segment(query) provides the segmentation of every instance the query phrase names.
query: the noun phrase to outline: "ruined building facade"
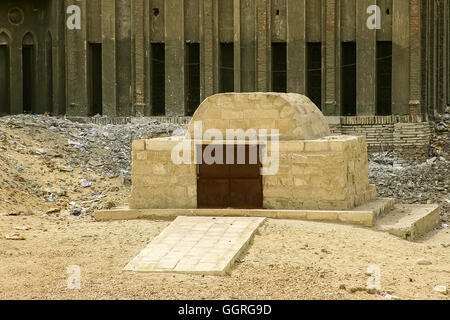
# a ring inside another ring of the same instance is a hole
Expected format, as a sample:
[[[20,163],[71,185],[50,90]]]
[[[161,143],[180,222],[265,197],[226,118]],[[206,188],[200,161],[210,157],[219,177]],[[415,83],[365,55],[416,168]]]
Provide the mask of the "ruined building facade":
[[[191,116],[202,100],[214,93],[268,91],[302,93],[310,97],[326,116],[436,115],[450,105],[449,44],[450,3],[445,0],[130,0],[6,0],[0,2],[0,114],[15,114],[25,112],[61,114],[72,116],[89,116],[97,114],[112,116]],[[375,4],[381,8],[381,30],[367,28],[368,7]],[[72,14],[66,11],[71,4],[80,7],[81,27],[70,30],[65,23]]]

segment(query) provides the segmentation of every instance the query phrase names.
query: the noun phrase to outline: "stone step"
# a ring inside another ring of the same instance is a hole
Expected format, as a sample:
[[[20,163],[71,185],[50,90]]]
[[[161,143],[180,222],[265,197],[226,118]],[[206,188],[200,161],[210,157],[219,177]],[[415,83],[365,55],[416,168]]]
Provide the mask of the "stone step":
[[[413,241],[435,228],[440,220],[440,210],[438,205],[411,205],[397,204],[392,211],[378,217],[375,222],[374,229],[379,231],[383,231],[407,240]]]
[[[350,210],[277,210],[263,209],[259,210],[247,209],[143,209],[117,208],[110,210],[100,210],[94,213],[94,218],[98,221],[133,219],[159,219],[172,220],[179,216],[187,216],[240,217],[263,217],[273,219],[291,219],[330,222],[344,223],[372,227],[376,217],[384,214],[393,209],[395,203],[395,199],[387,198],[379,198],[367,202]]]

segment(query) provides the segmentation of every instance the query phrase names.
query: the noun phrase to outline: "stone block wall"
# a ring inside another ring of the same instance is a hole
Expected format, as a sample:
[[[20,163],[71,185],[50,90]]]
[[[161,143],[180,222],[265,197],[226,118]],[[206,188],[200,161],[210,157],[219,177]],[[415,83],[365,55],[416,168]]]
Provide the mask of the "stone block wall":
[[[368,174],[367,146],[364,137],[336,136],[330,136],[317,140],[295,141],[280,141],[279,148],[279,171],[274,175],[263,176],[263,206],[267,209],[345,210],[350,209],[376,197],[375,186],[369,185]],[[133,142],[132,160],[132,193],[129,203],[130,208],[137,209],[153,208],[158,209],[170,208],[175,209],[193,209],[197,207],[197,172],[195,163],[175,165],[171,158],[171,151],[184,138],[163,138],[148,140],[138,140]],[[190,158],[193,163],[195,144],[204,144],[202,141],[185,140],[191,147],[192,153]],[[267,143],[267,153],[271,155],[272,143]],[[230,143],[225,140],[221,143]]]
[[[263,176],[263,186],[264,208],[271,209],[347,210],[351,209],[360,204],[376,197],[376,191],[374,186],[369,185],[368,176],[368,164],[365,137],[330,136],[322,139],[309,141],[298,141],[280,142],[280,167],[278,173],[273,176]]]
[[[172,149],[181,141],[176,138],[168,138],[166,139],[142,140],[133,141],[132,154],[132,192],[129,202],[129,207],[133,209],[156,208],[154,209],[171,208],[183,209],[188,208],[196,208],[197,204],[197,176],[195,163],[191,165],[183,164],[177,165],[172,162],[171,155]]]
[[[222,133],[223,137],[226,137],[226,130],[229,129],[248,131],[249,129],[258,130],[278,129],[280,140],[295,140],[316,139],[321,137],[331,135],[325,118],[318,108],[314,105],[308,97],[302,95],[290,93],[242,93],[238,94],[234,93],[227,93],[210,96],[203,102],[193,116],[189,129],[190,138],[194,137],[194,126],[197,121],[202,121],[202,135],[209,129],[219,129]]]

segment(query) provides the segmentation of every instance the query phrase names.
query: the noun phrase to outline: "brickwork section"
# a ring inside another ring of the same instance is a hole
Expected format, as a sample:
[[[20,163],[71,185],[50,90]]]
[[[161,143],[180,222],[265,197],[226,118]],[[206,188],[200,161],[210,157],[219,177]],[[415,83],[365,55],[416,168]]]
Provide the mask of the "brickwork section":
[[[399,162],[422,162],[427,160],[433,127],[431,123],[421,117],[405,117],[405,119],[399,119],[399,117],[391,116],[387,117],[353,117],[341,118],[341,123],[330,124],[330,129],[333,134],[339,134],[355,136],[365,136],[369,152],[394,151]]]
[[[264,222],[265,218],[256,218],[238,217],[234,218],[212,217],[179,217],[172,223],[129,263],[124,269],[125,271],[148,272],[167,272],[224,275],[228,272],[237,257],[251,240],[258,227]]]

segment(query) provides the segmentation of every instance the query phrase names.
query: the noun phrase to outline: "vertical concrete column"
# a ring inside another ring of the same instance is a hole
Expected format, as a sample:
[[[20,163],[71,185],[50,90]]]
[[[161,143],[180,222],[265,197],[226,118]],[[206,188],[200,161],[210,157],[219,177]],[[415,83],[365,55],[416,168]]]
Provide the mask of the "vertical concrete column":
[[[133,67],[133,76],[134,80],[133,89],[133,109],[132,114],[136,116],[143,116],[145,111],[145,101],[144,97],[145,89],[145,52],[144,17],[145,9],[144,0],[135,0],[131,2],[133,6],[132,9],[132,40],[133,38],[132,45],[134,42],[132,59],[134,60]]]
[[[241,0],[233,0],[233,6],[234,28],[234,82],[235,92],[241,92],[241,74],[240,76],[241,68],[241,16],[240,18],[241,12],[240,8],[241,4]]]
[[[48,35],[46,30],[41,38],[36,36],[35,44],[36,54],[34,58],[35,66],[35,85],[34,100],[36,110],[38,114],[43,114],[47,111],[47,107],[49,104],[49,98],[48,93],[49,85],[47,79],[47,68],[48,64],[47,59],[47,45],[50,40],[50,36]]]
[[[357,53],[357,115],[375,115],[376,111],[376,41],[377,29],[370,30],[367,26],[367,20],[370,15],[366,13],[369,6],[378,4],[376,0],[358,0],[356,3],[357,25],[356,31]]]
[[[216,39],[214,35],[215,30],[218,24],[218,19],[216,19],[214,7],[217,7],[217,0],[212,1],[210,0],[201,0],[201,18],[200,22],[201,34],[201,42],[200,49],[201,53],[200,62],[201,86],[201,91],[200,96],[202,101],[206,98],[214,93],[215,64],[216,46]]]
[[[241,90],[245,92],[254,92],[256,89],[257,81],[257,74],[256,51],[257,43],[256,8],[256,4],[254,0],[241,0],[241,14],[240,18],[241,28],[241,32],[240,36],[241,42]]]
[[[66,79],[67,114],[73,116],[89,116],[89,110],[88,89],[87,80],[87,26],[86,21],[87,17],[86,0],[82,0],[78,1],[74,0],[65,0],[66,8],[71,5],[78,5],[81,10],[81,30],[76,29],[72,30],[66,29],[66,48],[67,70]]]
[[[322,7],[325,11],[324,28],[322,28],[325,38],[325,52],[324,85],[325,101],[323,111],[324,115],[338,115],[339,113],[337,109],[336,96],[336,56],[336,48],[337,50],[336,41],[336,0],[326,0]]]
[[[66,85],[65,78],[65,38],[66,28],[65,9],[64,2],[62,1],[53,0],[52,5],[53,9],[52,10],[55,18],[52,29],[53,29],[53,50],[52,48],[53,53],[52,57],[53,63],[53,114],[61,114],[65,113],[66,108],[65,89]]]
[[[115,4],[115,0],[102,0],[102,86],[103,114],[110,116],[117,116],[116,82],[116,37]]]
[[[410,56],[409,63],[409,108],[411,113],[421,113],[421,103],[422,99],[421,90],[422,64],[421,51],[422,47],[421,42],[421,5],[420,0],[410,0],[409,17],[409,35],[409,52]]]
[[[306,90],[306,8],[306,0],[286,0],[287,14],[287,92],[305,94]]]
[[[219,83],[220,71],[219,67],[220,61],[220,29],[219,25],[220,21],[219,14],[219,0],[213,0],[213,13],[212,17],[213,23],[213,50],[214,48],[213,57],[213,94],[219,92],[220,82]]]
[[[10,105],[12,114],[19,114],[23,112],[23,85],[22,62],[22,39],[19,37],[11,37],[10,40]]]
[[[145,1],[144,14],[144,54],[145,52],[144,59],[144,66],[145,70],[144,75],[144,101],[145,105],[144,116],[150,116],[152,111],[151,110],[152,107],[150,101],[151,64],[151,44],[150,21],[151,10],[150,5],[150,1]]]
[[[133,13],[131,3],[129,0],[116,0],[116,15],[115,19],[116,25],[116,86],[117,116],[131,116],[133,113],[133,103],[134,81],[133,79],[134,61],[133,55],[134,51],[134,46],[132,40],[132,29]]]
[[[444,19],[444,32],[443,37],[444,41],[443,46],[444,71],[443,77],[444,87],[444,104],[450,107],[450,68],[450,50],[449,52],[450,40],[449,34],[450,30],[450,5],[448,1],[443,1]]]
[[[184,0],[164,0],[165,10],[164,9],[165,28],[165,37],[166,41],[165,50],[165,66],[166,80],[165,86],[166,116],[185,116],[185,47],[184,24]]]
[[[393,0],[393,12],[394,16],[392,20],[392,88],[392,114],[399,115],[405,115],[409,114],[409,94],[410,56],[410,2],[401,0]]]
[[[257,30],[256,39],[257,37],[256,64],[257,69],[256,72],[257,82],[257,86],[256,90],[260,92],[267,92],[269,88],[268,84],[270,76],[269,70],[269,64],[268,64],[270,55],[268,53],[269,42],[270,38],[269,27],[269,21],[268,16],[270,16],[270,10],[268,13],[266,4],[267,0],[256,0],[256,26]]]
[[[336,9],[335,35],[336,39],[335,52],[335,96],[336,104],[334,116],[342,116],[342,99],[341,95],[342,77],[342,34],[341,34],[343,18],[342,15],[342,1],[338,0],[336,3]]]

